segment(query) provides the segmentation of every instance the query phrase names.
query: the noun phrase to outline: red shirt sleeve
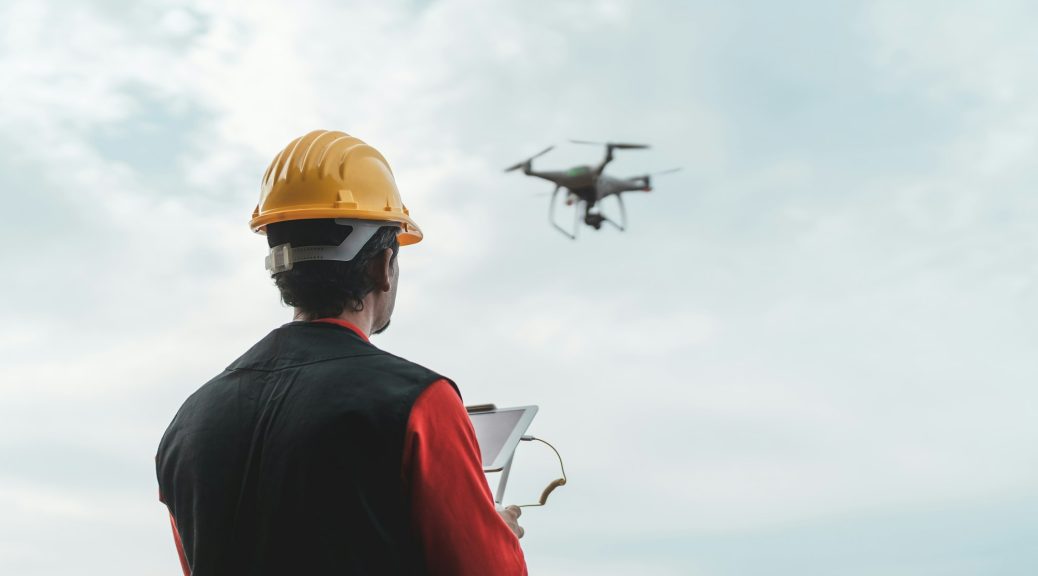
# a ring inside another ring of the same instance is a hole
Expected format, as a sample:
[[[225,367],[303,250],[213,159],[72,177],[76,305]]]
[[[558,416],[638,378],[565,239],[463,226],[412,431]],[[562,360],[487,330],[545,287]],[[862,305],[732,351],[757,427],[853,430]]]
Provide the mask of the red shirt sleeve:
[[[190,569],[183,546],[181,538],[172,511],[169,511],[169,517],[174,539],[175,546],[184,576],[190,576]],[[160,489],[158,494],[160,503],[166,504],[165,499]]]
[[[170,521],[173,533],[176,548],[184,576],[190,576],[190,568],[188,564],[179,532],[178,528],[177,528],[175,519],[170,512]]]
[[[517,538],[497,512],[482,469],[480,452],[473,427],[459,396],[449,382],[441,379],[425,390],[412,407],[405,438],[403,462],[404,485],[410,494],[412,505],[412,526],[423,548],[430,575],[483,576],[490,574],[508,576],[527,575],[525,559]]]

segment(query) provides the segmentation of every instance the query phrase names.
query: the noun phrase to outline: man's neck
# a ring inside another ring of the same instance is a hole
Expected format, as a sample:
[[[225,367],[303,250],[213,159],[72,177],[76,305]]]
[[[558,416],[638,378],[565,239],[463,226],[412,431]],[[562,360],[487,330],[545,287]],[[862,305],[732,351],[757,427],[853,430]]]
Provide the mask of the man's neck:
[[[360,329],[366,336],[370,337],[373,329],[374,319],[372,311],[373,307],[369,303],[365,302],[363,309],[359,311],[344,310],[340,315],[331,318],[346,321]],[[294,320],[308,320],[299,309],[295,310]]]

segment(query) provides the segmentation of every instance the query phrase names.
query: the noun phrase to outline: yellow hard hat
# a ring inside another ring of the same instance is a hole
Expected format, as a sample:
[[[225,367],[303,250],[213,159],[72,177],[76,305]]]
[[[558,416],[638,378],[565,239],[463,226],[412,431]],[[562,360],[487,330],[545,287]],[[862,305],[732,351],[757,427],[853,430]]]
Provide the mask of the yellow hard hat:
[[[316,130],[294,140],[277,155],[267,170],[262,182],[260,198],[249,225],[255,232],[264,234],[267,224],[285,221],[308,219],[350,219],[396,223],[400,224],[399,243],[405,245],[417,243],[424,237],[403,204],[390,167],[378,150],[343,132]]]

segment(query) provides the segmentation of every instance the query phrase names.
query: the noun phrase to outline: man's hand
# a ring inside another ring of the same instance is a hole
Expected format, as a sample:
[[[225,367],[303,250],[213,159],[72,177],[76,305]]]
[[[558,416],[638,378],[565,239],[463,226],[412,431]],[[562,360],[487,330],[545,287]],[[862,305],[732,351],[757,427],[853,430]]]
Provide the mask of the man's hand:
[[[523,527],[519,526],[518,519],[522,512],[518,506],[512,505],[506,507],[502,510],[498,510],[499,515],[502,517],[508,526],[518,538],[522,538],[525,532]]]

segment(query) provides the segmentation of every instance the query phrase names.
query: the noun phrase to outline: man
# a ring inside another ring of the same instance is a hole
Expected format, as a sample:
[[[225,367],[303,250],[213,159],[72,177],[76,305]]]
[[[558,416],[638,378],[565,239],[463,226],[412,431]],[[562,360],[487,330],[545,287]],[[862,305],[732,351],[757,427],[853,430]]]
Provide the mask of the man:
[[[295,309],[295,320],[272,332],[186,400],[162,438],[156,458],[161,500],[168,506],[184,573],[196,576],[413,574],[526,575],[517,507],[497,512],[484,477],[475,434],[454,384],[440,375],[376,348],[367,339],[389,327],[399,278],[398,247],[420,241],[423,235],[402,203],[388,164],[375,149],[341,132],[314,131],[292,142],[268,167],[251,227],[267,236],[271,251],[266,261],[284,302]]]

